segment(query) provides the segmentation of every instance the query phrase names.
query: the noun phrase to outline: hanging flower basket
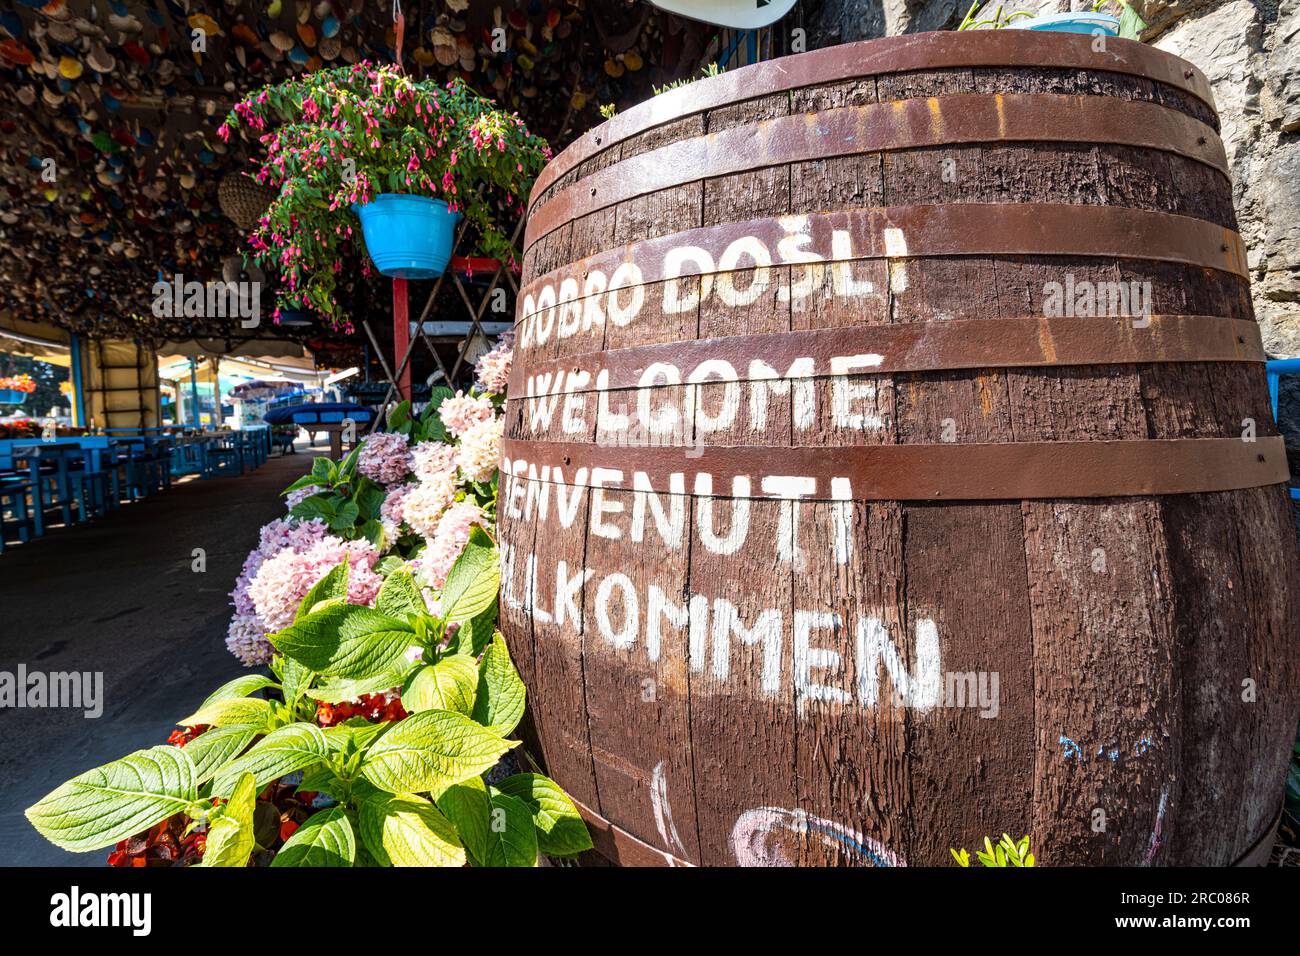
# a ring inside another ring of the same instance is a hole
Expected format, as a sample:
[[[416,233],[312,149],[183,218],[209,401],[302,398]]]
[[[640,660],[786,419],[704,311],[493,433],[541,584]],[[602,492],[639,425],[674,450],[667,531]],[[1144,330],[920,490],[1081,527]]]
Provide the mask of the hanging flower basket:
[[[459,213],[451,211],[445,201],[415,195],[382,193],[367,203],[355,203],[352,208],[361,220],[366,247],[378,271],[385,276],[407,279],[433,279],[443,274],[451,257],[456,224],[461,217]]]
[[[0,405],[19,405],[25,402],[28,395],[35,391],[37,383],[28,375],[22,374],[16,376],[0,377]]]
[[[464,252],[515,264],[510,228],[525,211],[524,198],[550,154],[545,142],[529,132],[521,119],[473,90],[458,76],[445,85],[407,76],[394,66],[359,65],[317,70],[258,91],[237,104],[217,133],[225,141],[238,130],[266,150],[255,180],[276,193],[249,237],[249,258],[281,276],[275,302],[280,309],[309,309],[318,323],[349,329],[350,319],[335,290],[363,239],[372,260],[383,275],[411,279],[436,278],[446,270],[458,219],[467,225]],[[371,263],[362,261],[362,273],[370,273]]]

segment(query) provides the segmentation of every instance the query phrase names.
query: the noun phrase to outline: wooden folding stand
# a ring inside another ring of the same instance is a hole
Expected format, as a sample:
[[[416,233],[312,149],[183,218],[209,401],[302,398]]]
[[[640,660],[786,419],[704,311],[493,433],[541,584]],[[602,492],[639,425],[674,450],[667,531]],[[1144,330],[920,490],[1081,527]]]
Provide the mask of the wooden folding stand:
[[[368,321],[363,319],[362,326],[380,362],[389,386],[379,412],[368,429],[373,432],[386,419],[395,394],[401,400],[409,400],[411,396],[410,362],[417,342],[423,340],[449,387],[462,367],[476,335],[482,331],[481,324],[489,303],[503,276],[517,298],[520,286],[506,263],[498,261],[496,270],[476,307],[459,275],[450,267],[436,280],[412,333],[408,307],[408,280],[393,279],[394,356],[402,356],[395,370],[387,361],[384,351]],[[445,279],[449,276],[470,316],[470,326],[450,372],[426,331],[426,321]],[[463,239],[467,223],[462,219],[453,242],[453,255]],[[518,239],[525,224],[521,217],[511,236],[512,247]]]

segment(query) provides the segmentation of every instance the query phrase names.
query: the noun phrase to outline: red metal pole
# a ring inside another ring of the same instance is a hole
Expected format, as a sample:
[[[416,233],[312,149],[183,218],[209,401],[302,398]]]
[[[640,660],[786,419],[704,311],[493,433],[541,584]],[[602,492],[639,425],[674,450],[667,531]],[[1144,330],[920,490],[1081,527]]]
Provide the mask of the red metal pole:
[[[393,289],[394,353],[394,368],[401,364],[409,348],[410,338],[408,303],[407,280],[402,278],[393,278]],[[397,388],[402,399],[411,400],[411,369],[409,361],[398,375]]]

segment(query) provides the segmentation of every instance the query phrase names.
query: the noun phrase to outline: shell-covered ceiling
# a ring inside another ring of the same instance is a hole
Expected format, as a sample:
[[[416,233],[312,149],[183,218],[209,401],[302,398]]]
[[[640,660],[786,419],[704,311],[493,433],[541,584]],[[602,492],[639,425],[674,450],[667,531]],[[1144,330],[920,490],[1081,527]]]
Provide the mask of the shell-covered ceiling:
[[[364,60],[395,60],[394,0],[224,0],[6,0],[0,27],[0,309],[95,336],[129,336],[154,341],[231,335],[233,320],[154,317],[150,307],[157,278],[218,279],[244,245],[242,231],[228,215],[251,198],[242,172],[250,167],[248,142],[223,143],[215,133],[232,104],[250,91],[304,71]],[[401,0],[404,27],[401,64],[411,74],[444,79],[457,75],[519,114],[557,149],[600,119],[598,107],[611,101],[623,107],[649,96],[651,86],[693,71],[710,36],[704,27],[625,0]],[[349,262],[350,296],[358,310],[382,307],[387,295],[366,290],[356,264]],[[284,327],[274,330],[281,337],[323,341],[339,333]]]

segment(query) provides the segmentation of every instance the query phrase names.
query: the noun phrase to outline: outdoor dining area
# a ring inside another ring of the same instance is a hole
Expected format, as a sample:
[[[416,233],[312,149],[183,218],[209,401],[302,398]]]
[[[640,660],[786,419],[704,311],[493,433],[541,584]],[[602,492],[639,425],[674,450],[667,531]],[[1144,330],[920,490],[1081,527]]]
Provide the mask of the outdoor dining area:
[[[106,428],[99,434],[0,439],[0,554],[13,542],[29,542],[44,535],[53,526],[71,527],[92,521],[124,506],[137,504],[169,490],[174,482],[188,478],[209,479],[225,476],[241,476],[260,467],[271,453],[271,429],[265,424],[238,429],[198,430],[170,426],[143,428]]]

